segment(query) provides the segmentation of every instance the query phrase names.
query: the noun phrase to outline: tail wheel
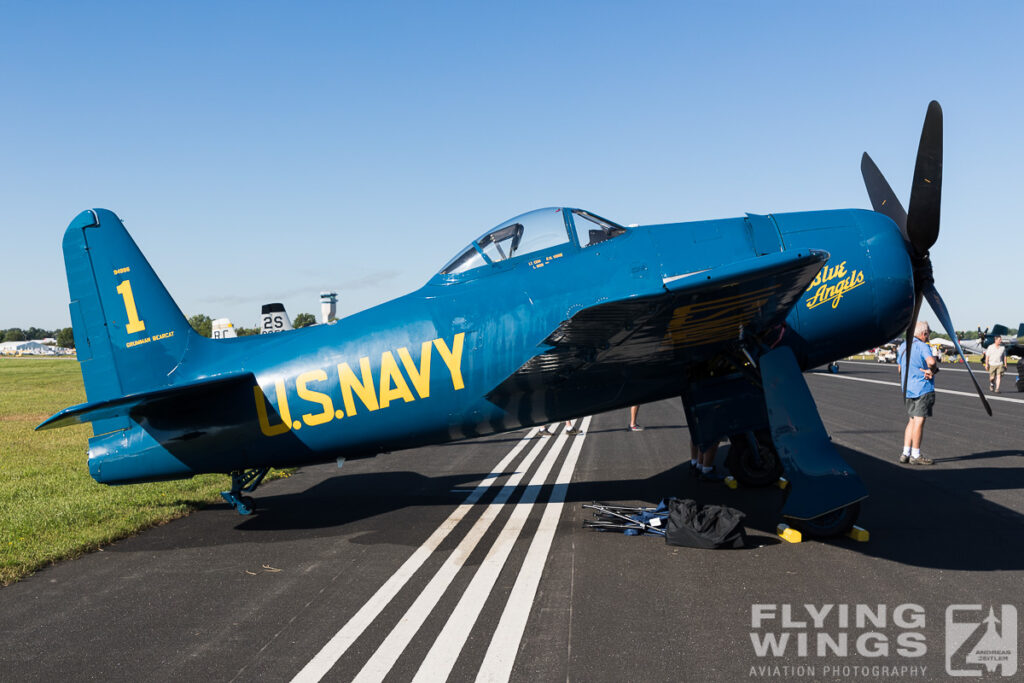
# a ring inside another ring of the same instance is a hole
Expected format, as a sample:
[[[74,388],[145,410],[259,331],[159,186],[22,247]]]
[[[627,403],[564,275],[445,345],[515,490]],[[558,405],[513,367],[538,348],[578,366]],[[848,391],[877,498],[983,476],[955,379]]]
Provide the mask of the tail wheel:
[[[752,487],[763,487],[771,485],[778,481],[783,472],[781,461],[767,432],[747,432],[730,436],[730,450],[726,463],[731,475],[742,485]]]
[[[810,538],[827,538],[841,535],[851,530],[859,515],[861,503],[857,502],[809,520],[802,520],[787,518],[788,524]]]

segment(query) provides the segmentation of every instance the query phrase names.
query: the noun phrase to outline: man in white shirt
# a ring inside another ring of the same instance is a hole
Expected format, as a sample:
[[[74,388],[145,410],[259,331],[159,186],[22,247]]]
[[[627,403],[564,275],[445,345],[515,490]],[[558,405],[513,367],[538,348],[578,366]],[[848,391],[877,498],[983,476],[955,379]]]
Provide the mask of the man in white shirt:
[[[989,372],[990,380],[990,389],[999,394],[999,389],[1001,382],[1001,378],[1005,371],[1006,359],[1006,348],[1002,344],[1002,340],[1001,336],[996,336],[992,344],[985,350],[984,359],[984,367]]]

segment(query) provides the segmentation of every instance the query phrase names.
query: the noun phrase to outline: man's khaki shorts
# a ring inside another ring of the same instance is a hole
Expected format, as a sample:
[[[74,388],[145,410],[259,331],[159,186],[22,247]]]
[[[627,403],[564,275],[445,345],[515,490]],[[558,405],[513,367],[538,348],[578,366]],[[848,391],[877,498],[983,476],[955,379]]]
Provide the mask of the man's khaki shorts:
[[[1005,365],[1002,364],[996,365],[989,364],[989,375],[991,380],[993,380],[998,376],[1003,375],[1005,370]]]

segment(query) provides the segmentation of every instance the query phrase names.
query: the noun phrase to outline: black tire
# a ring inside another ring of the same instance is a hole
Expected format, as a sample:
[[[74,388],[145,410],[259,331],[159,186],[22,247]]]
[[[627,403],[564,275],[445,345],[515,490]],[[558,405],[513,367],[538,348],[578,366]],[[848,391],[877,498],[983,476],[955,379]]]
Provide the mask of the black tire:
[[[726,466],[732,476],[741,484],[748,487],[765,487],[775,484],[783,472],[781,461],[766,431],[761,433],[756,438],[757,449],[755,450],[751,442],[754,433],[747,433],[730,435],[730,450],[726,462]]]
[[[839,367],[838,363],[831,363],[828,367],[829,372],[833,374],[838,374],[839,372]]]
[[[857,502],[852,504],[818,517],[808,520],[802,520],[787,518],[789,525],[803,534],[811,538],[828,538],[838,536],[846,533],[853,527],[859,515],[861,503]]]

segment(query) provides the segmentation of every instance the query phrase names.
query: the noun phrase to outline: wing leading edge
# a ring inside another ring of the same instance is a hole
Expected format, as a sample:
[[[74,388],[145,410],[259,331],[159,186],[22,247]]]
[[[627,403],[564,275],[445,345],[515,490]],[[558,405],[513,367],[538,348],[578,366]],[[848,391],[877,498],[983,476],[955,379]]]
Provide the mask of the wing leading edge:
[[[653,295],[623,299],[587,307],[559,325],[541,344],[548,347],[530,359],[488,394],[490,400],[529,390],[599,368],[606,372],[620,366],[634,375],[659,374],[740,340],[759,337],[779,326],[830,255],[817,249],[795,252],[780,252],[665,280],[664,291]]]

